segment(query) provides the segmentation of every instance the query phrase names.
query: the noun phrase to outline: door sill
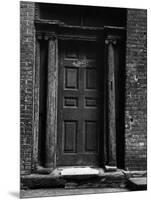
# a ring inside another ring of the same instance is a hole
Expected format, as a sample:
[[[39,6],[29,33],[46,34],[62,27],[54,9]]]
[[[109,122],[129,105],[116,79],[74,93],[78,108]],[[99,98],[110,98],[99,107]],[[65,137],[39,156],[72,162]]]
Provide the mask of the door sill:
[[[59,167],[54,170],[54,172],[58,171],[61,177],[62,176],[73,176],[88,175],[100,175],[98,174],[103,173],[103,169],[99,168],[92,167],[88,166],[71,166],[67,167]]]

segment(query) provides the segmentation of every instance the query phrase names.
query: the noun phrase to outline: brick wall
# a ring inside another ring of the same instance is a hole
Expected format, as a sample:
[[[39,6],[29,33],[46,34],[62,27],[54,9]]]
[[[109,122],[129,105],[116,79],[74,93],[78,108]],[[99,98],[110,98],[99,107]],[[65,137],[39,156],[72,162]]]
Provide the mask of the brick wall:
[[[145,10],[131,9],[127,9],[127,42],[126,47],[127,45],[126,54],[126,99],[125,122],[125,168],[128,170],[142,170],[146,169],[146,152],[147,140],[146,142],[147,136],[147,112],[146,108],[147,104],[147,40],[147,11]]]
[[[34,65],[35,53],[34,46],[35,40],[34,19],[34,3],[30,2],[20,2],[20,35],[21,43],[20,41],[21,51],[20,60],[21,64],[20,79],[20,87],[21,97],[20,101],[21,105],[21,119],[20,117],[21,123],[21,174],[29,174],[31,171],[32,146],[32,135],[33,103],[33,73]]]
[[[147,99],[147,85],[146,81],[147,71],[147,63],[146,59],[147,55],[146,48],[146,17],[147,13],[143,10],[129,9],[127,11],[127,21],[126,64],[126,99],[125,122],[125,169],[130,170],[142,170],[146,168],[146,135],[147,129],[146,125],[147,117],[146,109]],[[21,35],[20,33],[21,39],[21,55],[20,59],[21,63],[21,74],[20,78],[21,80],[20,84],[21,92],[21,174],[31,174],[32,154],[32,137],[33,129],[32,125],[33,117],[33,77],[34,73],[35,51],[35,37],[34,20],[35,4],[31,2],[20,2],[21,26]]]

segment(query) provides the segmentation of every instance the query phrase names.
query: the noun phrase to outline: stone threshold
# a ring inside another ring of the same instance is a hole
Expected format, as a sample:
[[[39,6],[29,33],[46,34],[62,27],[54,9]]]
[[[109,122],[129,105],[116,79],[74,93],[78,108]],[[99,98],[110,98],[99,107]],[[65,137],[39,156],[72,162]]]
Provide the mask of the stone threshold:
[[[60,176],[70,176],[85,175],[100,175],[98,174],[102,173],[102,169],[95,168],[89,167],[78,167],[80,166],[76,167],[76,166],[74,167],[64,167],[60,168],[62,167],[56,169],[53,173],[55,173],[55,171],[58,171]]]
[[[118,169],[114,170],[113,169],[115,168],[104,168],[106,169],[86,166],[74,166],[70,167],[58,167],[48,174],[33,174],[21,176],[21,189],[31,189],[52,188],[77,189],[96,188],[130,188],[134,185],[130,184],[132,179],[137,178],[142,178],[146,177],[146,171],[126,171]],[[141,185],[140,187],[135,187],[141,190],[141,188],[147,188]]]
[[[118,169],[115,171],[106,171],[106,170],[102,168],[88,167],[83,167],[77,166],[79,167],[59,167],[55,169],[49,174],[37,174],[25,175],[21,177],[22,188],[26,189],[43,188],[92,188],[96,188],[113,187],[118,188],[116,187],[124,188],[126,184],[126,181],[124,173],[120,170]]]

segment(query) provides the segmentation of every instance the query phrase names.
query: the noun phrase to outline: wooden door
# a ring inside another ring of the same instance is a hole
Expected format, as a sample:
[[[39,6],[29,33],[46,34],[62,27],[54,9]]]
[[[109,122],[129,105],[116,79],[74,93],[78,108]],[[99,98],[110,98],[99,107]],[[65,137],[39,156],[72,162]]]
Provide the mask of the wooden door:
[[[104,108],[103,104],[104,98],[104,80],[103,57],[103,47],[100,42],[84,41],[71,41],[60,41],[59,46],[60,53],[59,54],[60,59],[59,64],[59,73],[58,96],[58,124],[57,147],[57,158],[56,164],[59,166],[96,166],[100,165],[103,160],[103,122]]]

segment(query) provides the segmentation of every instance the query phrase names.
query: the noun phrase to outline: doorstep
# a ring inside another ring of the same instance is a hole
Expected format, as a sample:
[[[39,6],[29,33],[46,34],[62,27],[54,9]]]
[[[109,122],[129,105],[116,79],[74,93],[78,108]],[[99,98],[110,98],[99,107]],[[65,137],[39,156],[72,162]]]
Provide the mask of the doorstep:
[[[49,174],[34,174],[21,176],[22,189],[28,189],[49,188],[60,188],[71,189],[90,188],[125,188],[127,183],[127,178],[126,180],[125,175],[122,170],[117,169],[116,171],[106,171],[102,168],[86,167],[59,167],[55,169]]]

